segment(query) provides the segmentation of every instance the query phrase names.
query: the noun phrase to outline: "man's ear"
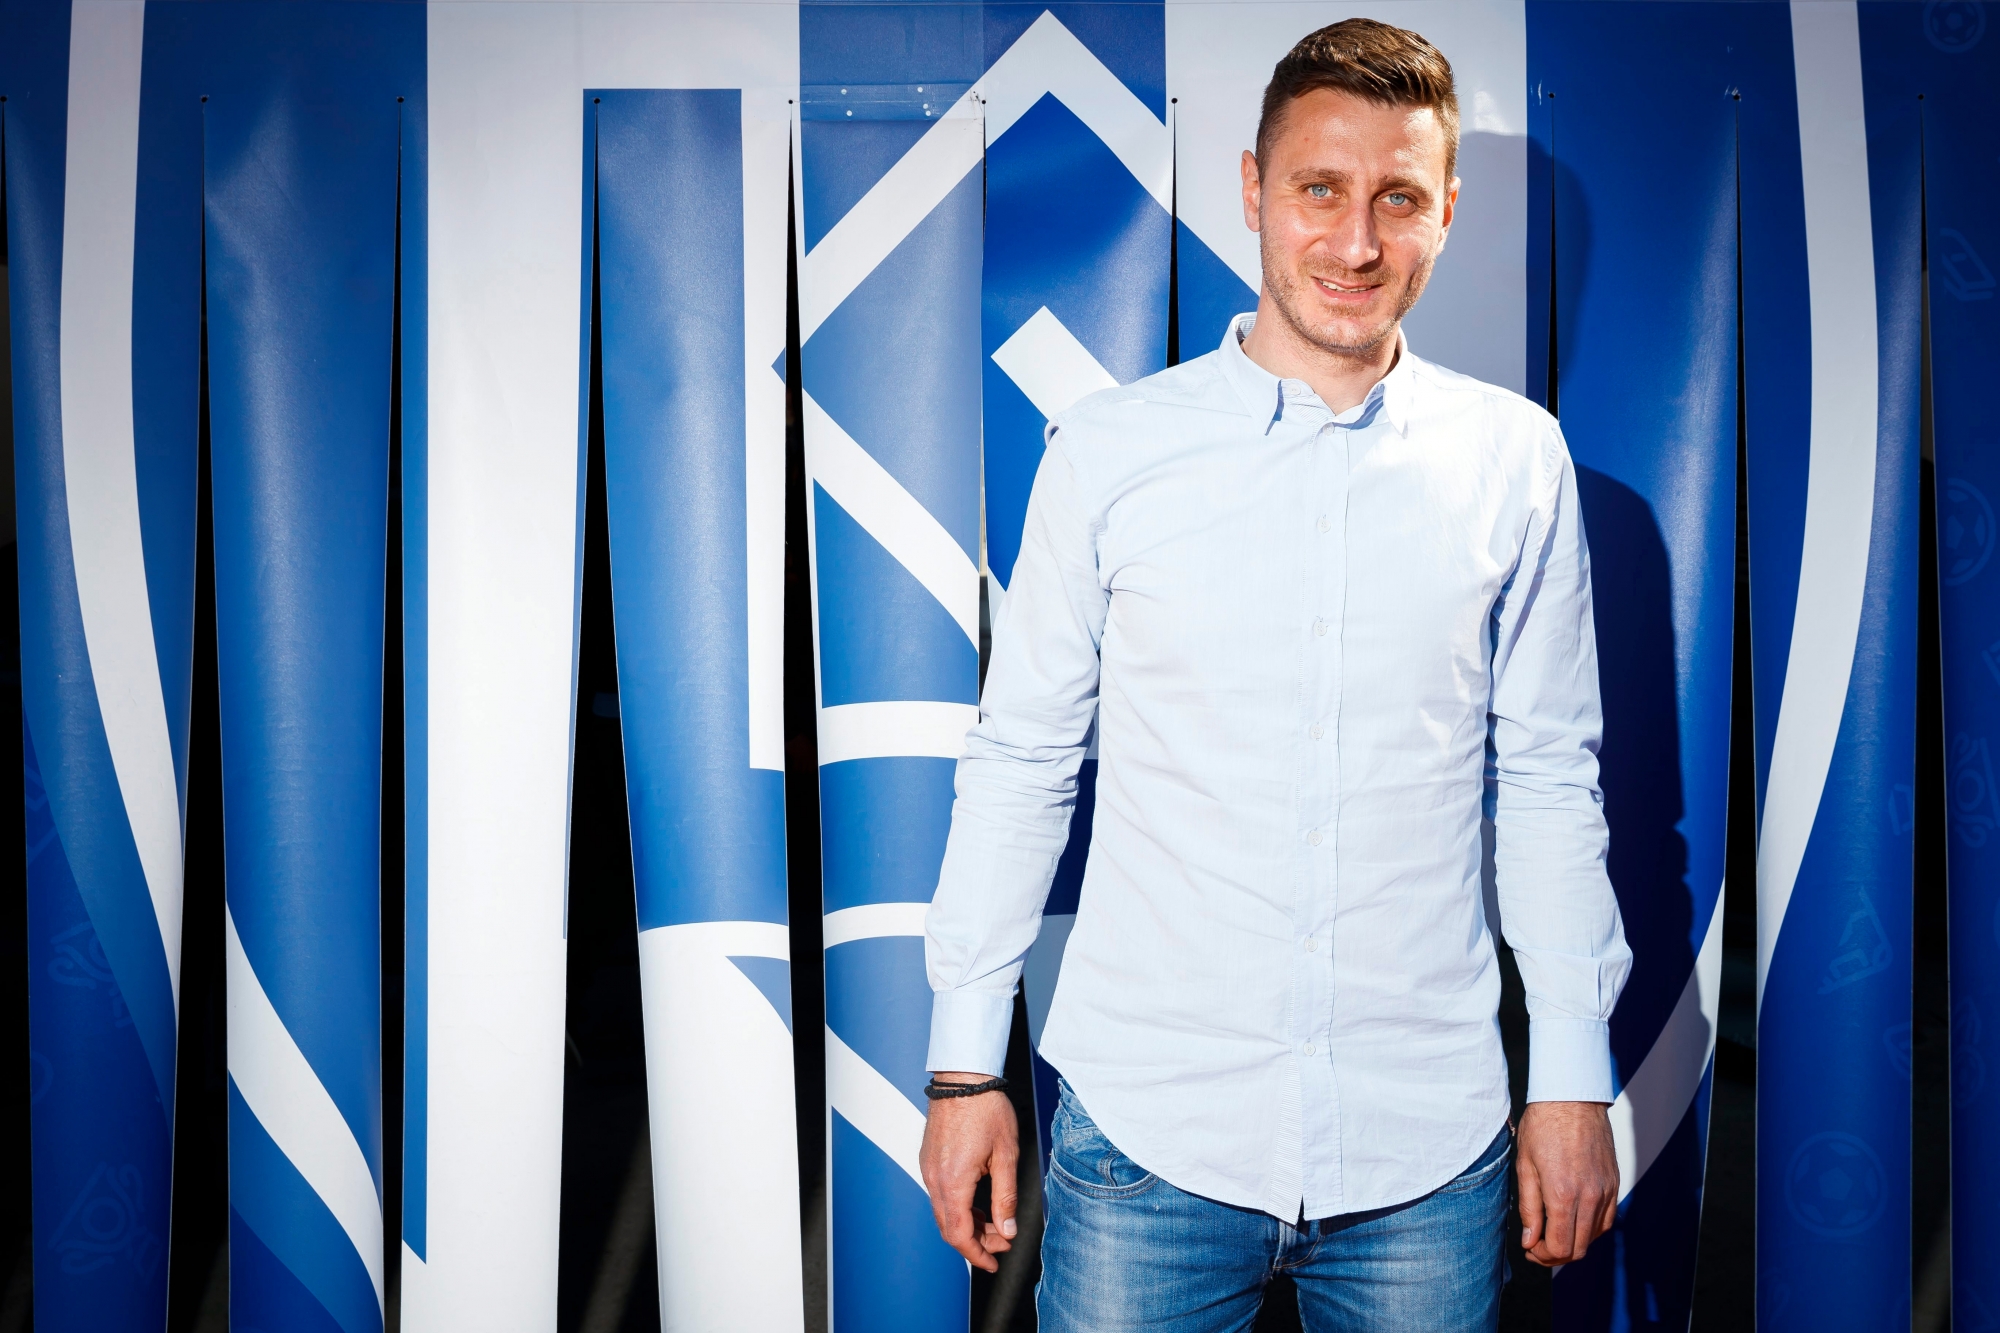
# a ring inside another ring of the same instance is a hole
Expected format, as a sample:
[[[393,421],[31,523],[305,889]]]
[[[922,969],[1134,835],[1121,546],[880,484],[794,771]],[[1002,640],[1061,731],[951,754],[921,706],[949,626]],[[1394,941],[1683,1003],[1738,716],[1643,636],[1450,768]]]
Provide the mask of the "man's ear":
[[[1244,150],[1240,165],[1242,184],[1242,200],[1246,227],[1254,233],[1261,232],[1260,206],[1261,202],[1261,186],[1258,163],[1254,151]]]
[[[1462,179],[1454,176],[1449,183],[1442,211],[1441,226],[1437,247],[1433,253],[1433,257],[1444,248],[1455,216],[1455,208],[1459,195]]]

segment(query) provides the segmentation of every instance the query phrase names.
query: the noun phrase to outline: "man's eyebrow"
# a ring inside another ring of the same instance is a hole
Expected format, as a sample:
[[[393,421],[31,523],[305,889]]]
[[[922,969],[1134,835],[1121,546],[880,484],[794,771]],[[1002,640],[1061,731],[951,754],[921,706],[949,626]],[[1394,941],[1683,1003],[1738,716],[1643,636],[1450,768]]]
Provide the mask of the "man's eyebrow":
[[[1297,185],[1309,183],[1326,182],[1344,185],[1349,183],[1350,177],[1348,172],[1329,168],[1307,167],[1293,171],[1285,178],[1288,185]]]
[[[1427,195],[1431,192],[1420,179],[1398,175],[1386,178],[1378,187],[1382,191],[1392,190]]]

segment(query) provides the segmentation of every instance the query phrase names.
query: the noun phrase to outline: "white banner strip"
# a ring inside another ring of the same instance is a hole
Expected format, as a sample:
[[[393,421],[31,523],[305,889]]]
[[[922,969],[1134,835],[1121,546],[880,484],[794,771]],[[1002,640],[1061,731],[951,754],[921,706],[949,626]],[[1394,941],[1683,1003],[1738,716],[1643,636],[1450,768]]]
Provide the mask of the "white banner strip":
[[[106,739],[160,933],[176,1008],[180,970],[183,858],[180,798],[151,617],[137,486],[132,387],[132,312],[141,73],[145,8],[141,0],[78,0],[72,8],[61,289],[60,367],[64,484],[79,606]]]
[[[1795,0],[1791,7],[1801,147],[1810,321],[1810,436],[1805,518],[1796,606],[1758,842],[1758,1004],[1820,803],[1843,716],[1866,588],[1876,469],[1878,376],[1876,299],[1866,133],[1857,11],[1853,0]]]

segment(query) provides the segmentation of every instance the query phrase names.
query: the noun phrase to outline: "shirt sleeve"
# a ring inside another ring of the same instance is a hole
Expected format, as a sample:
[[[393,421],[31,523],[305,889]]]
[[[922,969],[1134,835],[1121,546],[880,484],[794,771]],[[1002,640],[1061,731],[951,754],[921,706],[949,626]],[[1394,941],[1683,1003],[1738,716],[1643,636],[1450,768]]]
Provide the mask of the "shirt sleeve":
[[[1608,1020],[1632,965],[1617,903],[1606,870],[1608,836],[1597,775],[1602,727],[1589,566],[1573,466],[1557,427],[1550,421],[1535,480],[1538,497],[1517,569],[1495,610],[1490,728],[1496,885],[1502,929],[1519,965],[1530,1021],[1529,1101],[1614,1101]]]
[[[1043,908],[1068,837],[1080,769],[1097,705],[1100,640],[1109,600],[1097,571],[1094,529],[1079,498],[1076,472],[1053,426],[1032,491],[1013,579],[994,619],[992,649],[979,714],[956,770],[956,799],[938,886],[926,922],[926,959],[934,1000],[927,1068],[935,1071],[1002,1072],[1013,1011],[1013,997],[1026,955],[1038,936]]]

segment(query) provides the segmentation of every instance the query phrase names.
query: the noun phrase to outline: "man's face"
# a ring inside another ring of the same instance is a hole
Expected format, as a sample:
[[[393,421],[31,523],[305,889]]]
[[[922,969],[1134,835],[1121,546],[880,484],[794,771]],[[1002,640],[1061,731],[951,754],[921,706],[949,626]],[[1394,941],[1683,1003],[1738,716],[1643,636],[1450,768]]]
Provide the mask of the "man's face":
[[[1299,337],[1335,355],[1367,357],[1393,336],[1399,320],[1417,302],[1450,229],[1459,181],[1446,178],[1446,139],[1432,109],[1378,104],[1341,91],[1315,90],[1289,103],[1260,165],[1250,151],[1242,159],[1245,223],[1260,235],[1264,292]]]

